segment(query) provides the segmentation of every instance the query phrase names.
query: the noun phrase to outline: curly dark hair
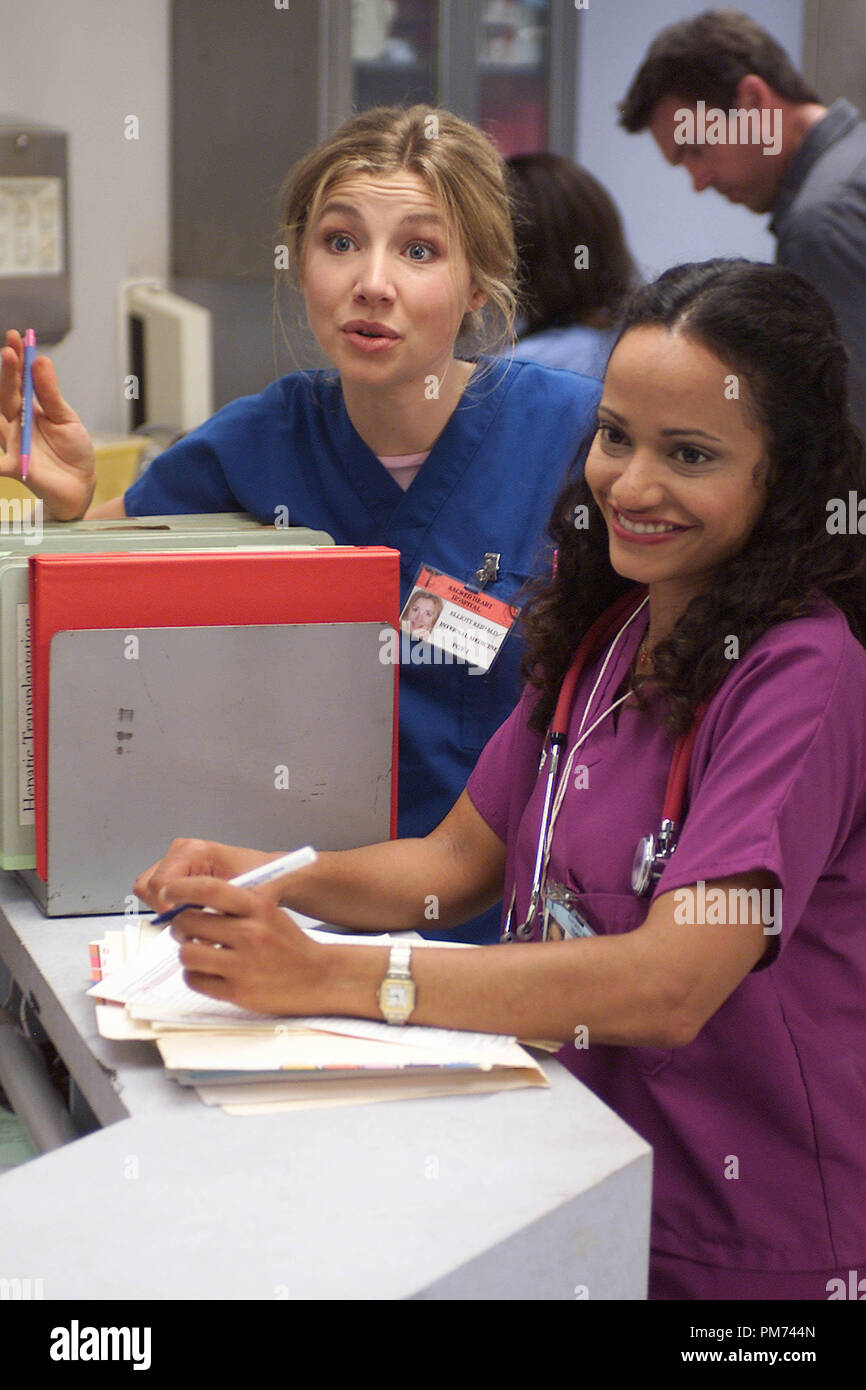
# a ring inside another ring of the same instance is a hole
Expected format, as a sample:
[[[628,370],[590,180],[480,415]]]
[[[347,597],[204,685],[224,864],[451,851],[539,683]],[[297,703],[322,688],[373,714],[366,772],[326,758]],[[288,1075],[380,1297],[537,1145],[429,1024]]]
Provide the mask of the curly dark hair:
[[[715,690],[731,667],[724,650],[727,635],[737,634],[740,656],[771,627],[806,613],[816,590],[842,610],[855,637],[866,646],[866,547],[860,534],[832,534],[827,526],[831,500],[866,496],[866,448],[848,416],[847,358],[830,305],[802,276],[782,266],[719,259],[673,267],[632,297],[618,341],[633,328],[652,324],[680,333],[712,352],[745,382],[746,406],[757,415],[766,437],[768,466],[766,506],[742,549],[717,567],[711,588],[691,600],[670,634],[654,650],[654,682],[663,699],[666,727],[676,735],[687,729],[699,704]],[[523,674],[540,692],[530,723],[539,731],[547,729],[561,684],[576,647],[597,616],[634,584],[610,566],[607,525],[584,478],[572,475],[558,497],[548,531],[559,553],[554,574],[531,584],[521,619],[526,640]],[[577,456],[582,461],[592,440],[588,438]]]

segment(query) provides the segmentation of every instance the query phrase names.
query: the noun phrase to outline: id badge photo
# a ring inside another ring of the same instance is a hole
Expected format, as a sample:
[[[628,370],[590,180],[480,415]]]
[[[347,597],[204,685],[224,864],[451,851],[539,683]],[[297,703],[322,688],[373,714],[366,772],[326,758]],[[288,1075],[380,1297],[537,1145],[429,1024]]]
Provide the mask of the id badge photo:
[[[482,674],[491,668],[520,610],[480,589],[473,589],[459,580],[427,565],[422,565],[400,616],[401,629],[413,639],[426,642],[447,660],[463,662]]]

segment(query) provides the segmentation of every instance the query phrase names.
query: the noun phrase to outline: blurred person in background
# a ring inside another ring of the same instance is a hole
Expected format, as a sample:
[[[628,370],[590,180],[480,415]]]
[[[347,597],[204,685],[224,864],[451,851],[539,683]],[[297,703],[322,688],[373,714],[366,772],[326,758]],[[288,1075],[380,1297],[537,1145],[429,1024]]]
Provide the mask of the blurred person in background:
[[[507,161],[517,244],[522,316],[519,322],[515,357],[574,371],[601,380],[617,333],[616,318],[620,305],[639,279],[624,236],[619,211],[602,185],[583,168],[563,156],[546,153],[515,155]]]

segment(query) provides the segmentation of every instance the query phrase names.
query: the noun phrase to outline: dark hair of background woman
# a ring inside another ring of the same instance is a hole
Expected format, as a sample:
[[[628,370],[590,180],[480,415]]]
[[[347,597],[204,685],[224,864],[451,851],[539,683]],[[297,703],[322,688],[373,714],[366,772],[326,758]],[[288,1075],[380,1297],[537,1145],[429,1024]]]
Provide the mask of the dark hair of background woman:
[[[728,635],[738,637],[740,657],[771,627],[807,612],[809,593],[817,589],[841,608],[855,637],[866,646],[866,549],[861,535],[828,533],[828,500],[866,494],[866,449],[847,412],[846,356],[830,306],[804,278],[784,267],[725,260],[676,266],[633,296],[620,336],[638,326],[657,325],[681,333],[711,351],[739,377],[741,397],[757,413],[768,440],[768,496],[764,510],[742,550],[718,567],[709,590],[692,600],[670,634],[654,651],[654,680],[666,706],[666,726],[676,735],[689,727],[695,709],[720,683],[731,668],[725,652]],[[560,685],[579,641],[597,616],[633,584],[610,565],[607,526],[584,478],[566,484],[555,506],[549,532],[559,552],[555,575],[530,587],[522,618],[526,643],[523,673],[541,691],[530,723],[540,732],[549,724]],[[574,525],[587,515],[576,508],[588,508],[588,527]]]
[[[568,159],[551,153],[513,155],[507,162],[518,255],[520,302],[526,321],[523,337],[550,328],[581,324],[603,329],[612,325],[624,299],[639,281],[624,235],[618,211],[603,186],[585,170]],[[586,268],[575,267],[576,247],[587,247]]]

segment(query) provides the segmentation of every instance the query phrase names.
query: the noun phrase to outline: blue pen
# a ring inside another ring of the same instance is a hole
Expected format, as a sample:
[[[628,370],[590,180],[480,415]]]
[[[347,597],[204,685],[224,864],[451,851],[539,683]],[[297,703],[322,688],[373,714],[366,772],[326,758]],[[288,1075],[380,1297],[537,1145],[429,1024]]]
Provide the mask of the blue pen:
[[[252,888],[266,883],[314,862],[317,856],[313,849],[308,846],[287,854],[227,881],[232,885]],[[189,903],[183,903],[163,913],[152,919],[151,925],[161,925],[169,922],[182,912],[191,908],[207,911],[214,911],[207,908],[201,909],[200,905]]]
[[[27,480],[30,457],[33,416],[33,383],[32,372],[33,362],[36,352],[36,337],[34,329],[27,329],[24,336],[23,402],[22,403],[20,461],[22,482]]]

